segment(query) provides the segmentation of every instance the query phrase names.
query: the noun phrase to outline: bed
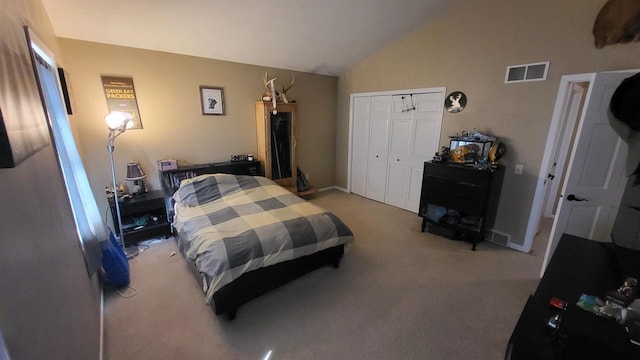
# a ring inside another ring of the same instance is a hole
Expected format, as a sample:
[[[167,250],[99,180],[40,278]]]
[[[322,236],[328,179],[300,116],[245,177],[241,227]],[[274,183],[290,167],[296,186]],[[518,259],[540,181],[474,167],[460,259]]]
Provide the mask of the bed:
[[[330,264],[337,268],[343,255],[352,244],[353,234],[345,224],[332,213],[291,193],[271,180],[260,176],[220,174],[206,174],[182,181],[180,186],[173,196],[175,213],[174,222],[179,248],[202,285],[206,300],[218,315],[226,314],[229,319],[235,318],[239,306],[249,300],[319,267]]]

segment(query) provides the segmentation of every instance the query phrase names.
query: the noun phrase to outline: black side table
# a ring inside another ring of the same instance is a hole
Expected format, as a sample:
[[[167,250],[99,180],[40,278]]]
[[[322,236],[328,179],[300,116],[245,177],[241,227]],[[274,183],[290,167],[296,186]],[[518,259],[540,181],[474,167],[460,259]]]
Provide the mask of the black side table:
[[[172,232],[171,225],[167,215],[167,210],[166,203],[169,196],[164,191],[158,190],[131,197],[132,198],[119,202],[123,232],[125,246],[132,245],[142,240],[160,236],[169,237]],[[120,235],[116,209],[114,201],[110,198],[109,203],[116,234]]]

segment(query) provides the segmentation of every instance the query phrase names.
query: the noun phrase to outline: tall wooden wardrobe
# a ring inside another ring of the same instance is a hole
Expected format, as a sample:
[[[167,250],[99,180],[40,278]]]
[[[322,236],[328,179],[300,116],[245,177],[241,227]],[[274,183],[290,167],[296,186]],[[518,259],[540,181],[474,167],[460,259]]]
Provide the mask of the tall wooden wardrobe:
[[[270,102],[264,102],[260,101],[255,103],[257,127],[257,158],[264,167],[264,171],[265,177],[269,178],[297,195],[297,181],[296,144],[296,103],[276,103],[277,114],[273,114],[273,104]]]

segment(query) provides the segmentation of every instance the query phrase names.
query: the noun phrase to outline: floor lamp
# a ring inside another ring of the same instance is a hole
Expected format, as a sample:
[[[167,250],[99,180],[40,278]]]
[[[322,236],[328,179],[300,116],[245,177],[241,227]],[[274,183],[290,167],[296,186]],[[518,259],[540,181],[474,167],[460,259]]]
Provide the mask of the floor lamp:
[[[107,141],[107,148],[110,155],[111,171],[112,176],[114,200],[116,211],[119,230],[119,240],[120,246],[124,249],[125,247],[123,230],[117,190],[117,184],[115,172],[114,158],[113,154],[114,150],[114,143],[115,139],[133,125],[132,121],[132,115],[128,113],[117,111],[113,111],[104,117],[109,129],[109,133]]]

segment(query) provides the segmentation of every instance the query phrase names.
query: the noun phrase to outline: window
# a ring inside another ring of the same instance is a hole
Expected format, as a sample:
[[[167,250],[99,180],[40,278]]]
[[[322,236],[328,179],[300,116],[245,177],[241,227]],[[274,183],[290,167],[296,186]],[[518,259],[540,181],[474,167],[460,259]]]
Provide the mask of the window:
[[[74,140],[63,103],[57,68],[53,55],[34,35],[31,31],[27,30],[27,36],[30,46],[34,65],[41,94],[48,119],[53,142],[73,213],[80,242],[88,272],[90,276],[101,267],[99,242],[108,240],[108,234],[101,217],[82,162]]]

